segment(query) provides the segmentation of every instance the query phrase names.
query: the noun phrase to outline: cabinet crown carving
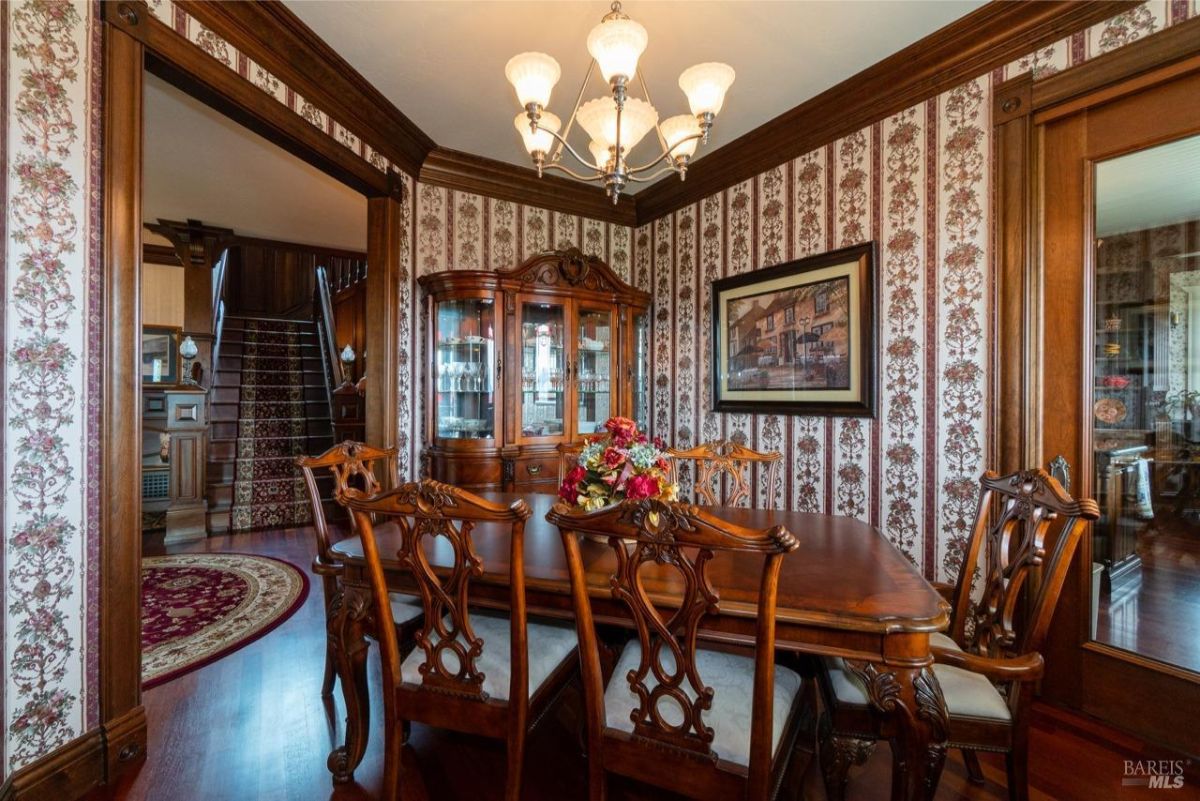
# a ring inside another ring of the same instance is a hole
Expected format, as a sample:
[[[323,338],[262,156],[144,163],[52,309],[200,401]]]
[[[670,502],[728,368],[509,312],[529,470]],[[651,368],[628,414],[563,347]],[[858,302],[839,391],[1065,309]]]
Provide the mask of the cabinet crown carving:
[[[534,284],[544,286],[571,286],[592,291],[617,293],[629,290],[618,276],[598,257],[586,255],[576,247],[547,252],[533,257],[509,273],[509,277],[517,278],[524,284]]]

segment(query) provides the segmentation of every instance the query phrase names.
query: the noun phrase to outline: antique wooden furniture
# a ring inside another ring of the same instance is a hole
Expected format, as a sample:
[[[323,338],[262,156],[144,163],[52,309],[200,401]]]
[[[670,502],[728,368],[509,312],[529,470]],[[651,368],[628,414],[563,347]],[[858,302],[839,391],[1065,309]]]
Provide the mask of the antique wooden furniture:
[[[582,442],[574,442],[570,443],[560,443],[557,447],[557,451],[559,456],[558,465],[558,483],[561,484],[565,479],[567,474],[575,465],[582,450],[583,446]]]
[[[396,448],[381,449],[353,441],[343,441],[317,457],[297,457],[296,463],[302,471],[312,510],[313,528],[316,541],[316,553],[312,565],[313,573],[321,577],[328,627],[337,619],[336,610],[342,601],[338,579],[342,567],[331,550],[330,528],[315,471],[325,468],[333,475],[335,495],[352,487],[370,493],[379,493],[380,485],[375,469],[391,472],[394,480]],[[392,607],[392,619],[408,633],[421,616],[422,608],[411,596],[394,593],[389,596]],[[321,695],[326,697],[331,695],[335,676],[334,662],[338,655],[332,647],[332,628],[330,628],[331,639],[327,647]],[[357,539],[356,521],[351,517],[352,536]],[[347,682],[343,682],[343,693],[348,692]],[[347,696],[348,706],[352,700]]]
[[[936,784],[944,751],[944,718],[927,693],[917,692],[932,682],[930,635],[947,627],[947,604],[903,555],[871,526],[850,518],[777,510],[713,507],[710,513],[735,525],[758,531],[784,525],[800,541],[798,551],[782,561],[776,610],[776,646],[778,650],[847,656],[863,674],[878,677],[873,686],[888,693],[874,697],[884,715],[894,718],[898,759],[893,789],[895,799],[922,798],[927,780]],[[505,504],[524,498],[533,513],[525,529],[524,574],[527,609],[541,616],[574,617],[568,571],[559,531],[544,519],[556,498],[550,495],[485,492],[480,495],[492,503]],[[719,550],[707,568],[713,584],[721,588],[720,613],[704,618],[699,636],[748,645],[755,643],[762,555]],[[333,545],[333,556],[343,565],[342,584],[348,600],[340,608],[343,621],[334,628],[343,636],[337,645],[353,665],[366,664],[366,649],[356,620],[365,612],[358,596],[371,597],[362,543],[352,539]],[[510,548],[505,536],[479,536],[496,524],[478,524],[474,539],[482,573],[471,582],[471,597],[477,605],[506,609],[510,603]],[[579,544],[595,621],[628,627],[633,624],[623,603],[612,598],[609,581],[617,564],[611,547],[585,540]],[[355,666],[350,681],[359,681],[358,708],[348,708],[346,744],[330,757],[336,781],[349,781],[365,749],[369,711],[364,671]],[[647,564],[643,569],[643,584],[658,604],[669,607],[685,594],[684,583],[675,571]],[[384,557],[384,576],[390,589],[417,592],[411,572],[397,559]],[[444,576],[452,562],[448,549],[425,548],[428,560]],[[386,555],[400,549],[399,532],[376,529],[380,550]]]
[[[727,440],[716,440],[688,449],[669,448],[667,452],[672,458],[672,470],[677,478],[681,468],[680,461],[695,462],[693,489],[695,501],[711,506],[717,505],[723,476],[728,476],[731,487],[724,503],[730,506],[737,506],[747,500],[751,506],[757,505],[754,490],[753,473],[754,467],[760,467],[765,476],[761,472],[757,486],[775,487],[783,454],[776,451],[762,453]]]
[[[376,496],[349,489],[338,494],[356,518],[378,618],[384,680],[385,796],[390,799],[399,798],[400,760],[407,722],[415,720],[443,728],[502,739],[507,743],[506,801],[520,801],[525,738],[532,725],[575,671],[576,636],[573,628],[560,622],[527,622],[524,582],[524,528],[531,512],[523,500],[497,504],[437,481],[423,480]],[[395,628],[391,626],[392,612],[372,514],[394,524],[400,535],[399,549],[394,552],[417,586],[424,609],[424,625],[416,635],[417,648],[403,663]],[[483,574],[482,562],[475,552],[474,540],[480,538],[503,539],[509,550],[509,614],[474,612],[468,606],[472,580]],[[448,571],[439,575],[427,558],[426,545],[447,546],[451,556]],[[474,529],[485,522],[495,524],[485,532]]]
[[[1099,518],[1098,505],[1091,499],[1073,500],[1047,472],[1037,469],[1001,477],[990,472],[983,475],[977,516],[953,591],[953,615],[948,633],[932,635],[936,683],[925,688],[948,711],[948,744],[968,752],[979,750],[1005,752],[1010,800],[1028,798],[1027,749],[1030,709],[1035,681],[1042,675],[1043,659],[1040,652],[1072,557],[1087,522]],[[822,659],[821,685],[825,711],[822,717],[820,755],[829,798],[844,798],[849,768],[869,757],[876,739],[888,736],[888,727],[871,711],[868,690],[859,673],[839,656]],[[1040,583],[1028,595],[1028,616],[1021,615],[1022,592],[1034,571],[1040,571]],[[971,605],[972,584],[977,572],[983,577],[981,601]],[[973,778],[982,776],[972,754],[967,763]],[[1048,558],[1047,535],[1055,528]]]
[[[601,260],[572,249],[537,255],[511,271],[457,270],[423,276],[418,280],[427,292],[428,338],[426,453],[431,477],[465,488],[554,491],[557,462],[556,446],[597,431],[611,415],[635,415],[635,385],[644,387],[645,370],[635,367],[636,354],[646,354],[646,318],[649,295],[626,284]]]
[[[802,725],[803,681],[796,671],[775,663],[775,611],[782,557],[798,548],[797,540],[782,524],[759,530],[731,524],[691,504],[636,499],[586,514],[560,501],[546,518],[559,527],[570,576],[584,686],[590,799],[600,801],[606,797],[606,774],[611,772],[699,799],[769,799],[780,787]],[[698,634],[706,616],[720,614],[720,590],[708,572],[713,557],[718,550],[763,555],[754,620],[755,643],[750,655],[699,647]],[[611,597],[624,605],[637,636],[627,644],[614,670],[602,671],[588,581],[580,548],[580,534],[606,537],[617,563],[611,579]],[[685,592],[662,609],[645,590],[641,571],[647,564],[671,567],[685,582]]]

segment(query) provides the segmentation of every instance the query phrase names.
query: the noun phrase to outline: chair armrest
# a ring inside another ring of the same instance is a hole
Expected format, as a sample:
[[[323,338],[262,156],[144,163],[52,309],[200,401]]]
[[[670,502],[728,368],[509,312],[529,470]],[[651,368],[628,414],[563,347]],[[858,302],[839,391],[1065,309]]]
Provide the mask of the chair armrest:
[[[313,559],[311,567],[314,574],[321,576],[337,576],[341,574],[343,567],[340,563],[324,561],[319,555]]]
[[[949,603],[952,603],[954,599],[953,597],[955,588],[955,585],[942,582],[931,582],[933,587],[943,599]]]
[[[1044,661],[1040,653],[1035,652],[1012,658],[991,658],[965,652],[940,648],[935,646],[931,649],[936,663],[953,666],[979,674],[997,682],[1018,681],[1024,682],[1037,680],[1043,675]]]

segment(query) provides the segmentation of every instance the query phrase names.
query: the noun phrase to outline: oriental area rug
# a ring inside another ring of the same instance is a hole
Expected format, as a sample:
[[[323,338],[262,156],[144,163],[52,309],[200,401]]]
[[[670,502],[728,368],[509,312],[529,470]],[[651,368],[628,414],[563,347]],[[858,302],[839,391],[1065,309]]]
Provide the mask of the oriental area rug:
[[[303,604],[308,592],[308,579],[301,570],[286,562],[260,555],[218,554],[183,554],[143,558],[142,563],[142,679],[144,689],[156,686],[211,663],[265,635],[289,618]]]

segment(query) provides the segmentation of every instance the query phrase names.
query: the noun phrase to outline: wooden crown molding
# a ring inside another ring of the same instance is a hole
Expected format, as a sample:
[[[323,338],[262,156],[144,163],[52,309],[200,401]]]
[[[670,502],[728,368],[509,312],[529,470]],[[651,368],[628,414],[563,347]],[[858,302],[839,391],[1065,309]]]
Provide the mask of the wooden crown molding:
[[[492,197],[631,226],[636,222],[635,200],[623,194],[615,206],[604,191],[598,187],[550,174],[539,179],[534,170],[438,146],[429,154],[421,168],[418,180],[424,183],[485,195]]]
[[[991,2],[710,153],[689,168],[687,182],[668,177],[636,194],[637,222],[642,225],[788,161],[1009,62],[1047,44],[1135,6],[1136,2],[1089,0],[1047,2],[1036,0],[1029,2]]]
[[[1137,4],[1134,0],[1030,0],[1026,2],[991,2],[707,155],[690,167],[686,183],[670,176],[613,206],[600,188],[556,176],[537,177],[533,170],[439,146],[279,0],[255,3],[218,3],[199,0],[177,0],[180,7],[327,112],[405,172],[423,182],[628,225],[642,225],[853,132]],[[217,76],[177,54],[169,60],[186,71],[200,70],[200,80],[209,87],[224,76],[216,92],[229,98],[224,107],[244,105],[261,120],[264,110],[225,85],[237,75]],[[300,130],[289,130],[307,146],[332,159],[344,174],[350,153],[328,154],[333,143],[315,143]],[[164,43],[142,39],[156,54]],[[362,172],[347,177],[363,184]],[[188,42],[175,43],[195,50]]]
[[[281,2],[207,2],[203,0],[177,0],[178,6],[267,69],[327,113],[405,172],[416,176],[426,156],[437,144],[394,105],[339,54]]]

